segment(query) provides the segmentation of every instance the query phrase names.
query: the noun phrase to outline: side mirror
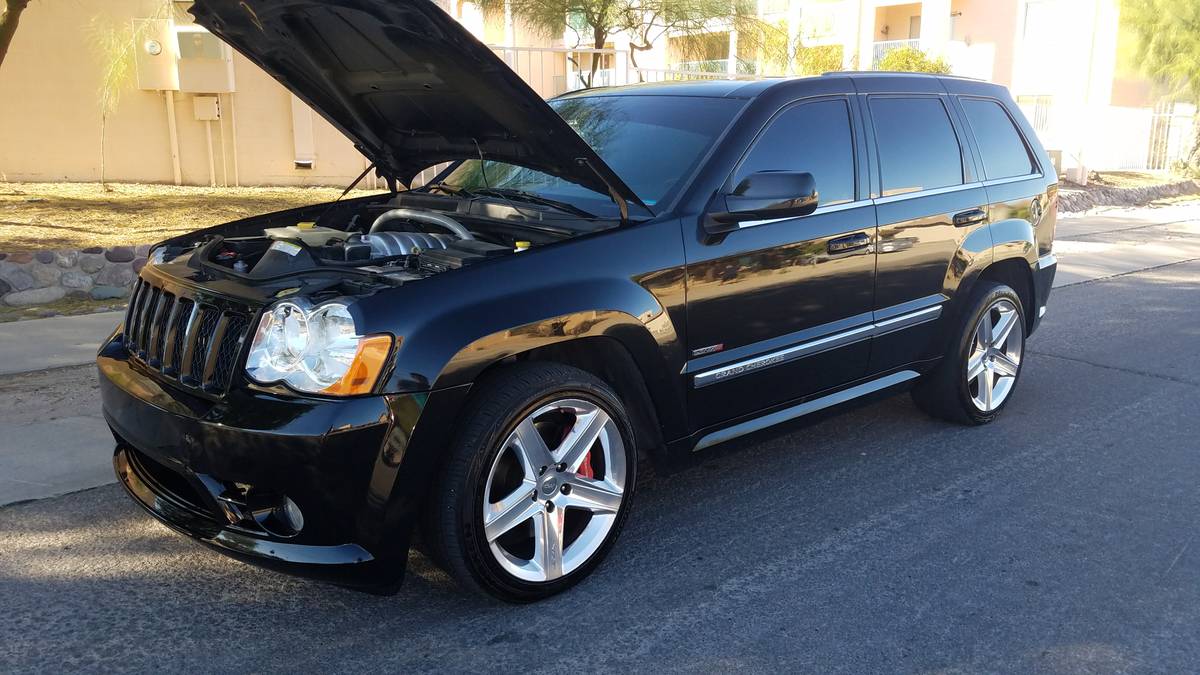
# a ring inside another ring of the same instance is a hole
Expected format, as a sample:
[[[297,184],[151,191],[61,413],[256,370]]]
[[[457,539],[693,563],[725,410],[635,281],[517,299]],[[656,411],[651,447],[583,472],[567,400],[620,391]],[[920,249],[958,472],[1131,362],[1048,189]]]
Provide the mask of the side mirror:
[[[732,192],[719,194],[714,201],[708,217],[710,231],[721,232],[735,229],[736,224],[747,221],[806,216],[816,210],[818,203],[818,194],[813,176],[806,172],[763,171],[752,174],[741,181]]]

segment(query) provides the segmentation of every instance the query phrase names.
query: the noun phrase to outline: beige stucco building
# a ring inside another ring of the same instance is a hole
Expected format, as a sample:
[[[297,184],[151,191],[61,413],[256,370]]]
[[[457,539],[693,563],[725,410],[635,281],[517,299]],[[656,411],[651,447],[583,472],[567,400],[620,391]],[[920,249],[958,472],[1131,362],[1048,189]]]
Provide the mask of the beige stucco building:
[[[36,0],[25,13],[9,53],[0,70],[0,181],[95,181],[100,179],[101,113],[98,101],[106,59],[100,48],[105,32],[118,31],[135,43],[136,64],[121,88],[119,104],[107,121],[105,133],[105,173],[108,180],[203,185],[346,185],[368,165],[346,138],[249,61],[191,23],[186,2],[165,3],[161,0]],[[538,45],[546,41],[499,16],[488,21],[477,11],[466,11],[463,22],[486,42]]]
[[[115,31],[124,36],[137,63],[121,86],[119,104],[105,126],[104,172],[108,180],[207,185],[345,185],[368,164],[341,134],[251,63],[190,22],[186,3],[157,0],[36,0],[27,11],[0,74],[0,181],[96,181],[101,175],[101,114],[98,94],[107,60],[99,46]],[[1142,79],[1121,76],[1117,62],[1120,0],[758,0],[757,11],[766,21],[785,27],[793,44],[837,47],[843,68],[872,69],[892,49],[908,45],[948,60],[955,73],[1008,85],[1052,148],[1062,149],[1069,161],[1111,168],[1162,168],[1147,164],[1147,147],[1155,147],[1163,120],[1151,114],[1152,90]],[[730,27],[713,22],[708,61],[688,61],[671,46],[673,35],[664,35],[651,50],[631,53],[628,35],[615,34],[598,54],[583,50],[572,30],[547,38],[525,29],[511,12],[485,16],[475,4],[461,0],[439,0],[445,8],[546,97],[584,86],[579,74],[598,61],[593,86],[696,77],[749,77],[800,74],[794,65],[766,67]],[[1190,129],[1190,120],[1167,118],[1166,146],[1185,146],[1174,129]],[[1116,147],[1104,127],[1114,123],[1137,130]]]

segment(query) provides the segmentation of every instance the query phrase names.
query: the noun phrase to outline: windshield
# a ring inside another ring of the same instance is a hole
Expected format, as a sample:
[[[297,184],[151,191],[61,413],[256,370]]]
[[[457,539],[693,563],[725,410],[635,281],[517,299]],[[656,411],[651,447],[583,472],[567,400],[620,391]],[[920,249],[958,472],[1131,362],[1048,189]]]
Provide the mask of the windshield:
[[[548,102],[647,206],[669,202],[744,102],[738,99],[667,96],[624,95],[581,97]],[[466,160],[459,165],[440,182],[456,188],[517,190],[573,205],[594,214],[615,214],[616,208],[609,196],[559,178],[530,169],[496,161]]]

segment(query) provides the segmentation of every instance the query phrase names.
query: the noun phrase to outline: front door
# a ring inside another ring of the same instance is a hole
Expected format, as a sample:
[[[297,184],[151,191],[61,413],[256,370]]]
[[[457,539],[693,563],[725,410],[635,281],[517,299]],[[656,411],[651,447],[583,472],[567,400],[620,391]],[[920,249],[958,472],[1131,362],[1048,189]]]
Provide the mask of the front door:
[[[727,183],[732,186],[756,171],[804,171],[814,175],[819,198],[817,211],[808,216],[742,224],[742,228],[718,237],[700,235],[687,241],[687,328],[689,356],[686,372],[694,427],[705,427],[857,379],[865,374],[868,359],[875,260],[870,248],[875,236],[874,206],[860,191],[856,161],[855,125],[850,102],[844,96],[802,100],[784,108],[772,118]]]

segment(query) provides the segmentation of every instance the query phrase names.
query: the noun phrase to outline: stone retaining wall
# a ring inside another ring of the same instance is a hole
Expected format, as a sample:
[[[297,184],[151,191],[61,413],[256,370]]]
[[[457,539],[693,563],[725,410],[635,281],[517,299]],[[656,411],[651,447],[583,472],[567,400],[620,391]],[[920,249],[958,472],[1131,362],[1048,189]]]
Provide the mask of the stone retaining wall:
[[[1137,206],[1146,204],[1158,199],[1200,193],[1200,181],[1192,180],[1186,180],[1177,182],[1141,187],[1119,188],[1097,188],[1088,190],[1076,189],[1066,189],[1060,186],[1058,208],[1059,212],[1079,212],[1102,206]]]
[[[103,300],[125,298],[129,293],[133,281],[145,263],[149,245],[135,247],[123,246],[107,248],[98,247],[76,250],[0,253],[0,300],[3,304],[18,307],[44,305],[66,298]]]

